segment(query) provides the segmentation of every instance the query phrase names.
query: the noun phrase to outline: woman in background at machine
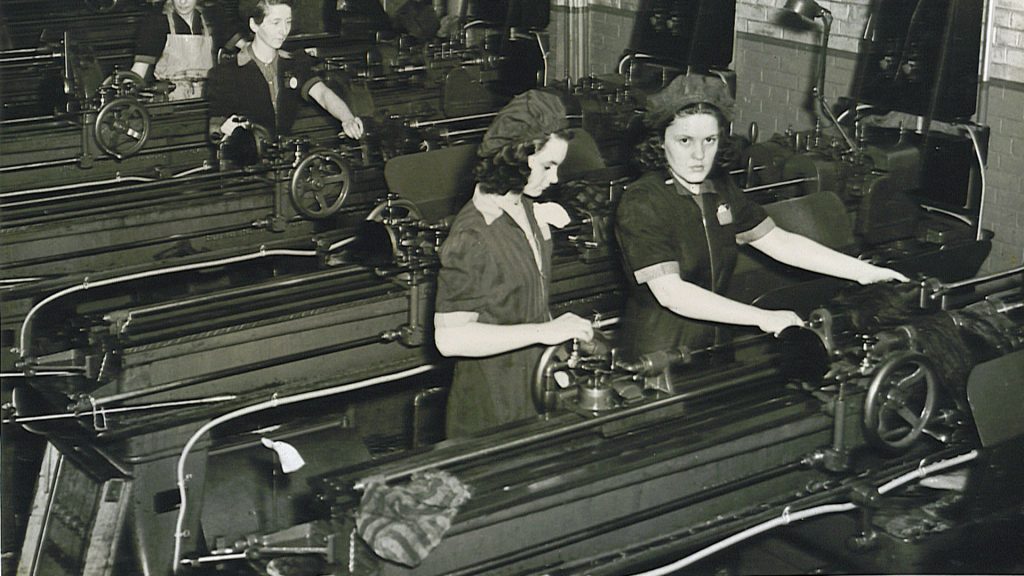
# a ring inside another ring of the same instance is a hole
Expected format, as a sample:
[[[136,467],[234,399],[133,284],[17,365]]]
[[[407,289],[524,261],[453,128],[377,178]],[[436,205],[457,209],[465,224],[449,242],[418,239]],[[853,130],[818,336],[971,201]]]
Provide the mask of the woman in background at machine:
[[[716,344],[717,324],[756,326],[763,331],[777,334],[787,327],[802,325],[802,319],[791,310],[767,310],[723,297],[736,264],[737,245],[748,244],[776,260],[803,269],[867,284],[883,281],[908,281],[904,275],[832,250],[808,238],[777,227],[761,206],[747,199],[726,175],[707,178],[715,167],[719,141],[732,116],[734,102],[723,79],[695,74],[676,77],[664,90],[650,97],[644,122],[650,133],[638,149],[645,174],[628,187],[617,208],[615,229],[630,288],[621,335],[621,349],[629,359],[655,351],[687,347],[693,350]]]
[[[244,0],[240,10],[254,36],[252,42],[241,49],[235,59],[219,63],[210,73],[208,91],[211,137],[215,142],[233,133],[236,128],[254,123],[266,128],[271,138],[289,133],[303,100],[312,99],[341,123],[344,134],[353,139],[361,138],[363,133],[362,120],[353,114],[346,102],[313,73],[313,61],[304,51],[287,52],[280,49],[291,31],[292,19],[291,0]]]
[[[223,42],[216,42],[215,37],[224,37],[223,27],[197,5],[197,0],[165,0],[162,12],[149,14],[139,22],[136,35],[136,51],[131,71],[144,80],[152,67],[155,79],[169,81],[175,86],[168,96],[169,100],[178,100],[201,97],[208,72],[214,66],[217,47],[228,46],[237,47],[241,37],[237,34]]]
[[[448,399],[446,421],[448,437],[464,436],[508,422],[536,415],[529,389],[529,379],[545,347],[576,338],[587,342],[594,336],[591,322],[568,312],[553,320],[548,307],[552,246],[550,226],[563,227],[570,217],[558,204],[533,202],[557,179],[557,171],[567,154],[569,139],[565,107],[555,94],[533,89],[516,97],[498,113],[480,144],[474,175],[478,181],[472,198],[460,211],[441,250],[435,317],[435,344],[442,355],[459,357]]]

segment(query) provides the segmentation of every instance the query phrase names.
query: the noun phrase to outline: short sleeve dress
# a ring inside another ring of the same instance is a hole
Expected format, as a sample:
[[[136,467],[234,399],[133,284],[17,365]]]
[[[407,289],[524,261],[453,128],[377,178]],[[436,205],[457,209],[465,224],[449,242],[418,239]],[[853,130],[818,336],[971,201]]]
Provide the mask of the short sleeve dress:
[[[626,359],[635,359],[643,354],[685,346],[692,350],[716,344],[716,324],[682,317],[660,306],[646,283],[665,274],[678,274],[684,280],[720,294],[727,287],[736,265],[738,245],[762,238],[775,226],[763,208],[745,197],[727,178],[707,180],[701,184],[701,194],[694,195],[673,179],[667,171],[647,173],[628,187],[617,208],[615,232],[628,281],[629,293],[622,322],[620,349]]]
[[[473,201],[468,202],[456,217],[440,252],[440,264],[435,313],[468,312],[477,314],[477,322],[507,325],[550,321],[548,304],[552,245],[546,225],[538,222],[531,201],[524,197],[525,210],[540,254],[540,268],[524,232],[507,213],[502,213],[489,223]],[[537,415],[529,388],[532,373],[544,349],[539,345],[484,358],[462,358],[457,361],[447,403],[446,430],[449,437],[462,437],[505,423]]]

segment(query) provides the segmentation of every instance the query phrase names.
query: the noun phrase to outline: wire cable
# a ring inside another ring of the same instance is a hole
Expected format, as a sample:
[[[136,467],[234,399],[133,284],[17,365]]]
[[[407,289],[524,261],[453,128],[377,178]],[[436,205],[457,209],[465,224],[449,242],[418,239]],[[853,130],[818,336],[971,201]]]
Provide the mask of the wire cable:
[[[185,466],[188,454],[199,439],[215,427],[234,419],[268,409],[347,392],[383,383],[402,379],[433,370],[437,367],[432,364],[426,364],[403,371],[324,389],[307,392],[285,397],[278,397],[276,393],[269,399],[222,415],[206,423],[193,434],[183,448],[177,463],[176,476],[180,501],[174,532],[174,549],[172,570],[176,574],[181,563],[182,540],[186,535],[183,530],[187,507],[187,496]]]
[[[152,270],[121,276],[99,280],[92,282],[86,277],[81,284],[74,285],[52,294],[41,300],[30,309],[23,319],[20,331],[19,342],[19,352],[22,359],[29,357],[28,328],[34,316],[45,306],[65,296],[81,291],[150,277],[235,263],[271,256],[291,256],[314,257],[318,255],[316,251],[310,251],[279,249],[268,250],[263,247],[255,253],[221,259]]]
[[[636,574],[633,576],[663,576],[677,571],[733,545],[772,529],[812,517],[834,513],[851,511],[857,508],[856,504],[849,502],[837,504],[827,504],[791,513],[789,506],[784,509],[782,515],[742,531],[670,564],[649,571]],[[912,480],[922,478],[934,472],[963,464],[976,458],[979,454],[976,449],[970,452],[925,466],[923,459],[920,466],[912,471],[902,475],[880,486],[877,491],[882,495]]]

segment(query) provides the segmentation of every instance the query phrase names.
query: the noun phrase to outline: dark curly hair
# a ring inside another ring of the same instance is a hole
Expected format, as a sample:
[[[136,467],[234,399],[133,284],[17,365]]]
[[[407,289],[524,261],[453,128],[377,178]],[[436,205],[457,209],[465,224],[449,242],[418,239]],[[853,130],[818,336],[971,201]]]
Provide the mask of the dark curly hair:
[[[537,139],[530,141],[506,145],[492,155],[479,159],[474,168],[473,173],[481,192],[491,194],[504,194],[512,190],[522,190],[528,181],[531,171],[528,165],[528,157],[540,151],[550,138],[558,138],[568,142],[572,140],[572,133],[568,130],[559,130],[543,140]]]
[[[728,124],[727,120],[719,108],[706,102],[689,104],[677,110],[675,114],[656,125],[651,127],[646,137],[635,147],[634,159],[642,171],[653,171],[665,169],[667,165],[664,147],[664,136],[666,128],[677,118],[700,114],[708,114],[713,116],[717,119],[719,126],[719,134],[723,136]],[[716,170],[724,166],[723,162],[728,154],[723,154],[728,148],[729,143],[727,138],[720,138],[719,148],[715,160]]]

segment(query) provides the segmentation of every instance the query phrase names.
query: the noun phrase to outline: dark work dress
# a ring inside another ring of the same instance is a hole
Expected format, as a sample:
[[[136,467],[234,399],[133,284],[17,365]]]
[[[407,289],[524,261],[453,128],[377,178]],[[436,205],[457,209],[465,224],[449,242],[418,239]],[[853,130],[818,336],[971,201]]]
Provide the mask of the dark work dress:
[[[706,180],[701,186],[701,194],[695,195],[673,180],[667,171],[647,173],[628,187],[617,208],[615,231],[628,281],[629,295],[622,321],[620,348],[627,359],[634,359],[643,354],[685,346],[692,350],[715,344],[717,324],[682,317],[661,306],[645,283],[666,274],[677,273],[683,280],[718,293],[726,289],[736,265],[737,244],[753,241],[766,234],[775,226],[762,207],[746,198],[728,179]]]
[[[473,201],[468,202],[458,214],[442,247],[435,313],[469,312],[478,314],[477,322],[504,325],[546,322],[551,318],[548,306],[552,244],[545,224],[538,224],[531,201],[524,196],[523,201],[541,256],[543,275],[538,268],[533,252],[523,231],[508,214],[502,213],[489,224]],[[529,388],[530,378],[545,347],[539,345],[484,358],[459,358],[447,402],[446,425],[448,437],[461,437],[505,423],[537,415]]]

